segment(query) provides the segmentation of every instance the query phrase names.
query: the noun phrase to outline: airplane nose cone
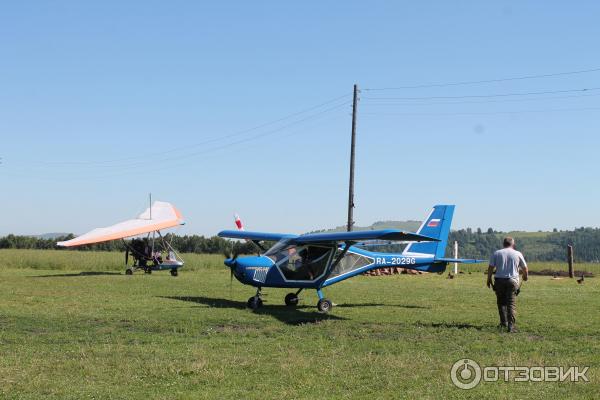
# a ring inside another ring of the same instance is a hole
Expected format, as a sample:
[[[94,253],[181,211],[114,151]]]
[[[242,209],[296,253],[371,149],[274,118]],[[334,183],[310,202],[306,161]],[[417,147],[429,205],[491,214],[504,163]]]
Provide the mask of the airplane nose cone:
[[[224,260],[224,263],[226,266],[231,268],[236,266],[237,262],[235,258],[228,258]]]

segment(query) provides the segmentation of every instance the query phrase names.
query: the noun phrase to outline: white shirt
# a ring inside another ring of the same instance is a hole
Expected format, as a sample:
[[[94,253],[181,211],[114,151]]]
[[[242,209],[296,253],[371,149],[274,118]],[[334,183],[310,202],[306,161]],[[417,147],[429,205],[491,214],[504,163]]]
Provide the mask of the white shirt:
[[[512,248],[508,247],[497,251],[491,256],[489,265],[496,268],[495,277],[498,278],[509,278],[518,279],[519,275],[519,269],[528,267],[527,266],[526,262],[521,252],[515,250]]]

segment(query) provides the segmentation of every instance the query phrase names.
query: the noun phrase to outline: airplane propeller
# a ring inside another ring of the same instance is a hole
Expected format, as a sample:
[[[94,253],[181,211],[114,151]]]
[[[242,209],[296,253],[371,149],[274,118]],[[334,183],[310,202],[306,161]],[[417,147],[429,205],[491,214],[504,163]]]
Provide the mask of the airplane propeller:
[[[230,270],[230,297],[231,299],[234,273],[234,269],[236,265],[236,260],[239,254],[238,251],[233,252],[233,251],[224,250],[224,255],[226,258],[226,265],[229,266]]]
[[[231,300],[232,297],[232,292],[233,282],[233,278],[234,274],[233,267],[231,267],[230,270],[230,291],[229,296]]]

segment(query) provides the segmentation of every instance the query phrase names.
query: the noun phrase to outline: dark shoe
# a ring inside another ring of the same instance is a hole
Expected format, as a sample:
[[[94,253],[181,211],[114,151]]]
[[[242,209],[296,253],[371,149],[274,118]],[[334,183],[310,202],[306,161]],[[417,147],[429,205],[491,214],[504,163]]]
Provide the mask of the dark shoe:
[[[500,330],[506,330],[508,328],[506,324],[503,324],[501,323],[497,325],[497,329]]]
[[[510,333],[518,333],[518,331],[515,326],[513,326],[509,325],[507,329],[507,332]]]

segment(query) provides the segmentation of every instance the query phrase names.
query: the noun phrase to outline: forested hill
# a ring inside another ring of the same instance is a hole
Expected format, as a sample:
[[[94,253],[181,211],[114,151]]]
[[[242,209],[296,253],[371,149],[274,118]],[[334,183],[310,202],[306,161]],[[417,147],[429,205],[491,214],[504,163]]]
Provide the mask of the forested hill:
[[[356,231],[367,230],[395,229],[403,230],[411,232],[416,232],[421,225],[421,221],[415,221],[411,220],[405,221],[396,221],[389,220],[385,221],[378,221],[369,226],[364,226],[354,225],[353,229]],[[308,232],[306,233],[336,232],[343,232],[347,230],[347,226],[343,225],[332,229],[326,229]]]
[[[474,231],[468,229],[464,230],[452,231],[450,235],[447,251],[447,256],[452,254],[451,246],[454,241],[459,241],[459,256],[487,259],[493,251],[501,247],[503,237],[508,236],[515,237],[517,249],[523,253],[527,260],[534,261],[565,261],[567,256],[567,245],[574,245],[575,262],[600,262],[600,228],[579,228],[572,231],[536,232],[512,232],[508,233],[496,232],[490,229],[484,232],[480,230]]]
[[[459,241],[459,257],[487,259],[493,251],[501,247],[503,237],[509,235],[515,237],[518,249],[523,252],[528,261],[564,261],[566,257],[566,246],[570,244],[574,246],[575,252],[575,261],[580,262],[600,262],[600,228],[579,228],[572,231],[537,232],[497,232],[490,228],[486,231],[466,229],[451,232],[446,255],[452,256],[452,242]],[[196,235],[174,236],[168,235],[172,240],[173,247],[181,252],[208,253],[224,253],[235,251],[242,253],[252,253],[254,249],[251,243],[239,242],[233,242],[217,237],[205,237]],[[74,235],[51,239],[39,237],[8,235],[0,239],[0,249],[7,248],[38,249],[59,249],[55,244],[57,240],[71,239]],[[394,228],[414,231],[418,228],[419,222],[415,221],[404,222],[400,225],[393,221],[384,221],[361,229],[379,229]],[[114,241],[91,246],[82,246],[77,250],[124,250],[121,241]],[[397,246],[385,246],[377,248],[378,251],[397,251],[402,249]]]
[[[469,228],[451,232],[446,254],[451,257],[454,240],[459,242],[459,256],[469,258],[488,259],[493,252],[502,246],[502,239],[506,236],[513,236],[516,240],[518,249],[524,253],[526,259],[533,261],[562,261],[566,260],[567,245],[573,245],[575,250],[575,260],[581,262],[600,262],[600,228],[578,228],[572,231],[534,232],[500,232],[489,228],[483,232],[480,228],[473,230]],[[420,221],[381,221],[367,227],[355,227],[355,230],[400,229],[414,232],[418,229],[421,223]],[[377,250],[399,251],[403,248],[396,246],[388,246]],[[338,227],[327,231],[344,231],[346,227]]]

